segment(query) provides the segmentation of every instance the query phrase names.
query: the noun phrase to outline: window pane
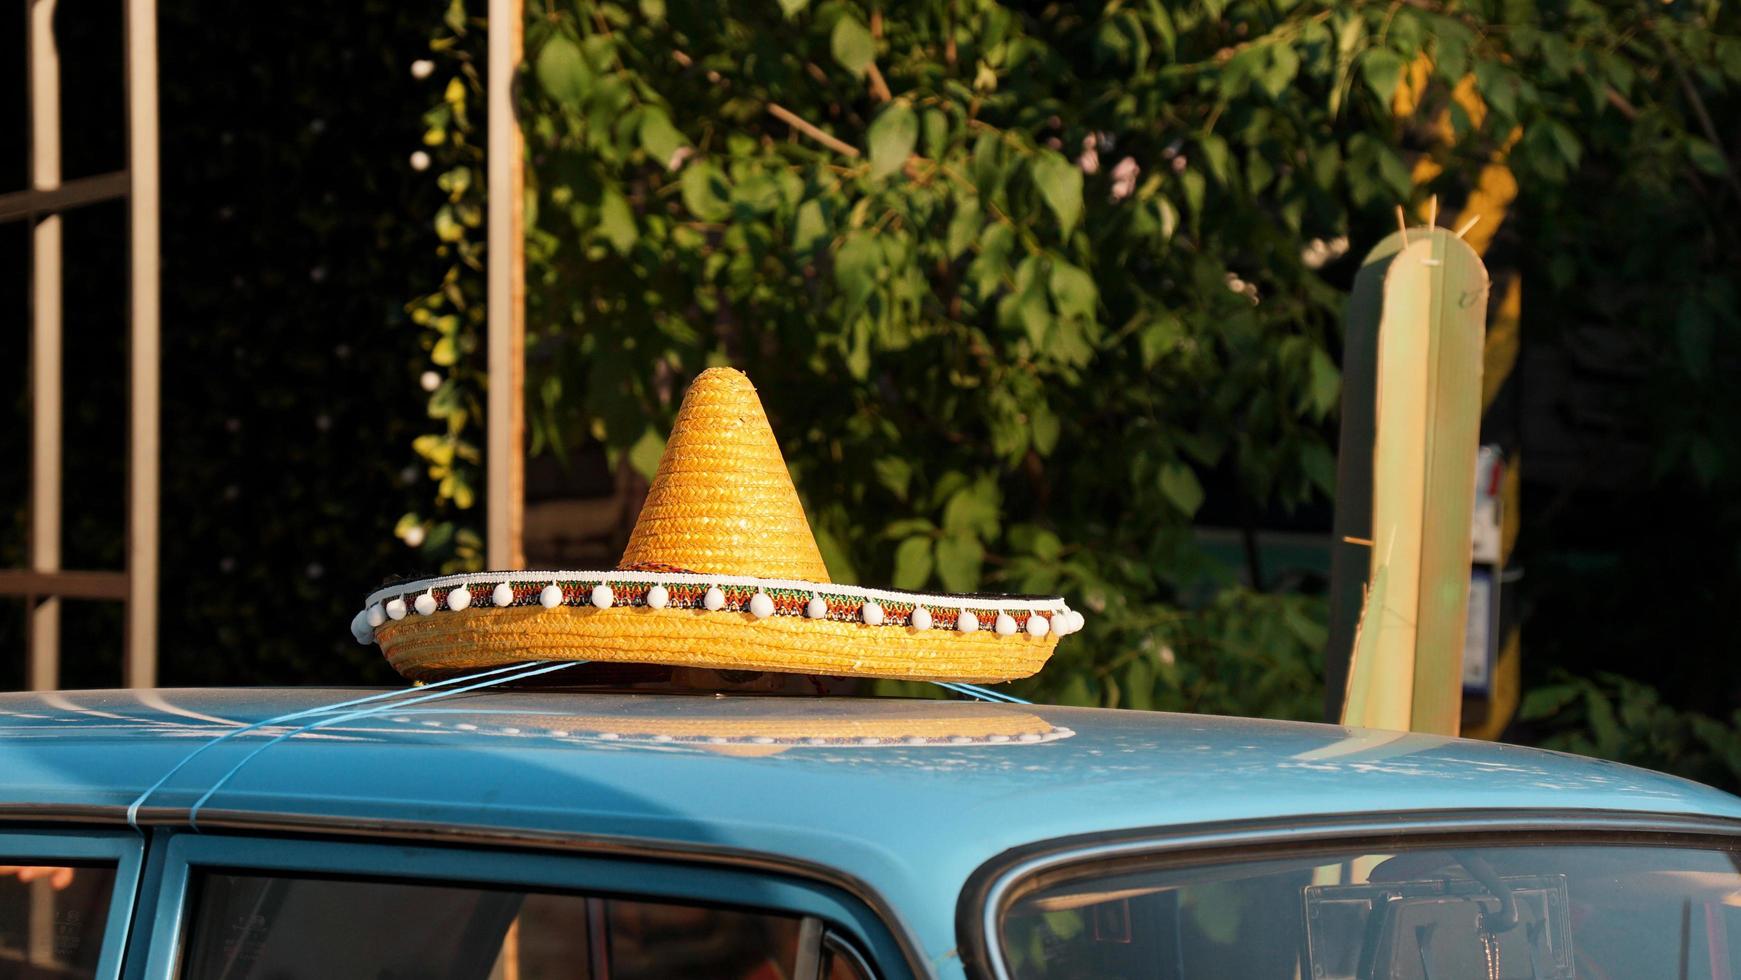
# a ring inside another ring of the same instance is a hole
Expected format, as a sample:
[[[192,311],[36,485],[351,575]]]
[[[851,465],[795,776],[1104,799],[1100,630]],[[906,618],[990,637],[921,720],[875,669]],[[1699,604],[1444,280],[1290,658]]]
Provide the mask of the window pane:
[[[0,864],[0,977],[34,978],[39,977],[74,978],[94,976],[100,953],[115,876],[113,867],[21,865]]]
[[[612,900],[609,913],[612,980],[655,980],[659,978],[704,976],[750,980],[785,980],[796,960],[799,919],[698,907]]]
[[[184,946],[182,976],[196,980],[296,980],[335,977],[390,978],[441,977],[453,980],[613,980],[697,976],[744,980],[785,980],[795,963],[799,918],[680,904],[483,888],[466,885],[206,873],[198,876],[192,927]]]
[[[1619,846],[1492,846],[1303,855],[1294,858],[1190,867],[1130,867],[1052,885],[1019,899],[1003,917],[1002,940],[1005,958],[1018,980],[1139,977],[1161,980],[1232,976],[1262,980],[1389,978],[1396,980],[1477,977],[1535,980],[1582,977],[1677,977],[1693,980],[1741,979],[1741,874],[1733,851]]]
[[[856,955],[836,948],[831,948],[824,951],[822,975],[823,980],[872,980],[872,978]]]

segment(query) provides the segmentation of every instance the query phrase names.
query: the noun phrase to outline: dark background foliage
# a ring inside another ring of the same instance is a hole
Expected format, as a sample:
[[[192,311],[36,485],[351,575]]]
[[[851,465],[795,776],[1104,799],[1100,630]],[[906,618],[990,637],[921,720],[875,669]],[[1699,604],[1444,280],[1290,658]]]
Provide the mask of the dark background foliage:
[[[529,253],[535,450],[571,469],[648,470],[683,382],[721,359],[752,370],[841,577],[1095,592],[1104,606],[1094,629],[1033,694],[1070,701],[1311,716],[1319,699],[1320,581],[1259,575],[1204,548],[1200,525],[1327,531],[1337,312],[1355,260],[1387,229],[1400,199],[1456,188],[1511,120],[1526,130],[1511,158],[1523,188],[1508,229],[1525,286],[1525,427],[1554,429],[1555,466],[1523,464],[1525,660],[1532,687],[1516,737],[1741,783],[1734,711],[1741,678],[1727,616],[1741,585],[1741,406],[1730,389],[1741,347],[1735,283],[1736,134],[1705,129],[1741,114],[1735,14],[1707,4],[1460,4],[1449,8],[1233,3],[1159,7],[955,6],[667,2],[627,7],[590,1],[533,9],[524,92],[535,222]],[[162,3],[165,329],[163,672],[164,683],[386,682],[391,676],[343,630],[358,598],[388,574],[476,561],[481,177],[476,146],[478,25],[459,4],[309,3],[231,17],[171,0]],[[108,206],[68,217],[67,562],[84,568],[118,565],[124,443],[124,212]],[[1384,87],[1422,50],[1444,65],[1452,37],[1500,115],[1467,137],[1438,186],[1409,187],[1410,120],[1393,118]],[[120,163],[119,26],[62,5],[70,177]],[[27,234],[18,223],[0,229],[0,300],[15,424],[0,428],[1,560],[22,565],[28,476]],[[120,618],[104,604],[67,604],[66,684],[116,683]],[[21,683],[22,610],[0,610],[0,686]],[[844,159],[768,115],[774,100],[863,153]],[[22,41],[4,41],[4,106],[22,106]],[[1344,235],[1347,257],[1308,268],[1301,249]],[[1112,170],[1128,155],[1142,177],[1115,203]],[[1082,139],[1105,132],[1099,173],[1081,174]],[[6,191],[24,184],[20,143],[0,160]],[[1597,364],[1571,384],[1565,362]],[[1230,272],[1262,298],[1228,289]]]

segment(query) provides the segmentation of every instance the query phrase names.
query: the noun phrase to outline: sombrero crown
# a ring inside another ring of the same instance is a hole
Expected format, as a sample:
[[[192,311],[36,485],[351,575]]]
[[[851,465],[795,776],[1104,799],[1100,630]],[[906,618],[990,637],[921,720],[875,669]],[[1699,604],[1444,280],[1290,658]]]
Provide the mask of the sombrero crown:
[[[719,574],[830,581],[825,566],[773,432],[748,376],[729,368],[713,368],[699,375],[686,393],[646,499],[619,567],[664,565]]]
[[[618,569],[607,571],[516,571],[471,573],[397,584],[375,592],[352,625],[359,642],[379,642],[393,667],[413,678],[534,660],[628,661],[682,666],[941,680],[995,681],[1027,676],[1041,668],[1061,636],[1081,628],[1081,618],[1059,598],[929,594],[832,584],[766,416],[747,376],[728,368],[704,370],[687,391],[647,497]]]

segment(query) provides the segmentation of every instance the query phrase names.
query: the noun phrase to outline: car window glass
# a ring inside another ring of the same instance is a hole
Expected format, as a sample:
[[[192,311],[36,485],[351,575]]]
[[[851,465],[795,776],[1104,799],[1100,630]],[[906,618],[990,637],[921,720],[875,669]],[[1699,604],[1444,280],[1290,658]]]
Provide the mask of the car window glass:
[[[1515,845],[1303,853],[1298,857],[1192,866],[1138,865],[1092,871],[1024,895],[1002,915],[1001,938],[1005,963],[1016,980],[1126,979],[1168,980],[1234,976],[1256,980],[1440,980],[1469,977],[1501,980],[1570,980],[1574,978],[1677,977],[1683,980],[1731,980],[1741,976],[1741,850],[1619,846]]]
[[[88,978],[95,976],[115,878],[114,867],[10,863],[0,856],[0,977]]]
[[[249,875],[212,872],[196,877],[193,916],[182,950],[180,976],[196,980],[296,980],[332,977],[407,978],[439,977],[460,980],[632,980],[700,975],[728,980],[787,980],[797,962],[800,917],[684,904],[486,888],[468,885]]]
[[[831,948],[824,951],[821,972],[822,980],[871,980],[871,976],[860,958],[852,953],[839,948]]]

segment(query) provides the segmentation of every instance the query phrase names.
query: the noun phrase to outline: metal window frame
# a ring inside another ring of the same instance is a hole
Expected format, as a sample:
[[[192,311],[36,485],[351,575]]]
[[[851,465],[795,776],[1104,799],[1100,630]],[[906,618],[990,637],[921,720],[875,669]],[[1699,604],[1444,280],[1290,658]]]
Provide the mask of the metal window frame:
[[[878,977],[907,978],[906,962],[889,926],[855,898],[821,883],[751,870],[683,863],[642,861],[612,857],[420,846],[396,842],[365,842],[278,838],[156,830],[152,847],[149,906],[142,907],[128,962],[144,964],[128,974],[141,980],[171,980],[181,962],[183,940],[192,920],[193,879],[200,869],[368,879],[411,879],[422,882],[520,888],[780,912],[820,920],[827,934],[878,963]]]
[[[1189,826],[1142,828],[1038,842],[1009,850],[985,863],[970,877],[957,903],[957,936],[966,974],[976,980],[1004,980],[1012,975],[1002,945],[1001,920],[1006,910],[1023,895],[1057,882],[1132,866],[1193,865],[1319,852],[1336,853],[1354,846],[1376,849],[1552,843],[1637,844],[1667,847],[1730,846],[1741,837],[1741,819],[1710,815],[1622,811],[1522,810],[1406,811],[1271,819]]]
[[[123,953],[127,945],[142,867],[144,840],[139,834],[130,832],[54,831],[21,830],[0,830],[0,863],[22,860],[48,862],[100,863],[115,866],[115,878],[95,976],[99,980],[114,980],[119,976]]]
[[[0,596],[24,597],[29,611],[26,646],[27,686],[34,691],[58,688],[61,656],[59,630],[61,598],[119,600],[125,605],[124,683],[132,688],[156,686],[156,617],[159,541],[160,321],[159,189],[156,0],[124,0],[128,163],[124,170],[62,183],[60,144],[60,62],[53,29],[57,0],[27,0],[25,7],[29,101],[29,186],[26,190],[0,195],[0,223],[22,219],[32,224],[31,285],[32,470],[28,569],[0,569]],[[126,567],[124,571],[68,571],[61,563],[63,298],[61,214],[75,207],[126,198],[129,215],[129,427]]]

